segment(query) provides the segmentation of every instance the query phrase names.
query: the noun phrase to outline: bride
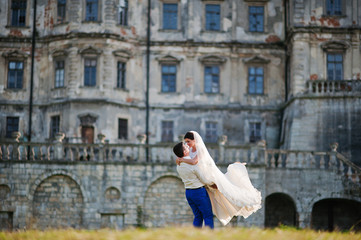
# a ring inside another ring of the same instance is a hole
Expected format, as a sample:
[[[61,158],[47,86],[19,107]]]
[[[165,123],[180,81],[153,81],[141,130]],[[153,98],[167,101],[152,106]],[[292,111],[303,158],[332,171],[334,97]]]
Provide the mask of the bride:
[[[192,165],[197,164],[203,177],[209,182],[213,182],[217,187],[206,187],[211,200],[213,212],[223,225],[227,225],[234,216],[242,216],[246,218],[261,208],[261,194],[258,190],[254,188],[249,178],[245,164],[237,162],[229,165],[225,174],[222,173],[215,164],[206,147],[200,135],[194,131],[190,131],[185,134],[184,139],[186,143],[190,148],[190,157],[193,159],[177,159],[177,164],[184,162]]]

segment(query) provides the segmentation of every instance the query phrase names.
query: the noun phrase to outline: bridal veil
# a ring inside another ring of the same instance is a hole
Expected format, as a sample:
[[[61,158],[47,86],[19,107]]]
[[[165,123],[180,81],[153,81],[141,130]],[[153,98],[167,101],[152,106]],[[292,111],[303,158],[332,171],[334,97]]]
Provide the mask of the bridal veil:
[[[224,174],[219,170],[209,153],[200,135],[194,131],[190,131],[194,134],[195,145],[197,150],[198,164],[200,171],[203,176],[208,182],[212,182],[216,184],[218,189],[217,190],[210,188],[207,189],[212,203],[213,212],[221,222],[225,225],[231,220],[233,216],[242,216],[246,218],[261,208],[261,193],[255,188],[253,186],[249,178],[247,170],[243,164],[239,163],[230,164],[227,169],[227,172]]]

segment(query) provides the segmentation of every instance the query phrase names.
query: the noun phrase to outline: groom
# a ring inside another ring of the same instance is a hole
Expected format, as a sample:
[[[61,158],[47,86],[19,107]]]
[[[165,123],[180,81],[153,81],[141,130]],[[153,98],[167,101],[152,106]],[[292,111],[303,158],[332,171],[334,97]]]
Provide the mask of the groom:
[[[192,210],[194,215],[194,219],[193,224],[196,227],[202,227],[203,221],[204,220],[205,225],[213,229],[214,227],[213,215],[211,202],[205,187],[205,183],[208,185],[214,185],[214,183],[208,183],[201,179],[197,165],[191,165],[184,163],[179,164],[181,165],[177,165],[177,171],[181,178],[185,186],[186,190],[186,198]],[[189,147],[181,142],[174,146],[173,151],[178,158],[189,158]]]

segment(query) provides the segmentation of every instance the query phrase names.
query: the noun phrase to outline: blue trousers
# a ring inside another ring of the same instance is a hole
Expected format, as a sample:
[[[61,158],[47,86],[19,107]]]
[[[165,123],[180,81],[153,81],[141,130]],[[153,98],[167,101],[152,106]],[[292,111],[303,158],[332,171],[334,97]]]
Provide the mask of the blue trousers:
[[[212,209],[211,203],[207,192],[204,186],[200,188],[194,189],[186,189],[186,198],[192,210],[194,215],[194,219],[193,224],[196,227],[202,227],[203,221],[204,219],[204,224],[212,229],[214,228],[213,214]]]

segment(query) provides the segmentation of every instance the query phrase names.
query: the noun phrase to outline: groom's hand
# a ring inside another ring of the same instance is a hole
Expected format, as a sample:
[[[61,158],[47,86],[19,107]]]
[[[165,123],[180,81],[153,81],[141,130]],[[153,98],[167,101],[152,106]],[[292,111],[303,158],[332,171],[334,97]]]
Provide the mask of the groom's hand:
[[[176,164],[179,165],[180,165],[181,161],[181,158],[177,158],[176,160]]]
[[[212,185],[209,186],[214,189],[218,189],[216,184],[212,184]]]

